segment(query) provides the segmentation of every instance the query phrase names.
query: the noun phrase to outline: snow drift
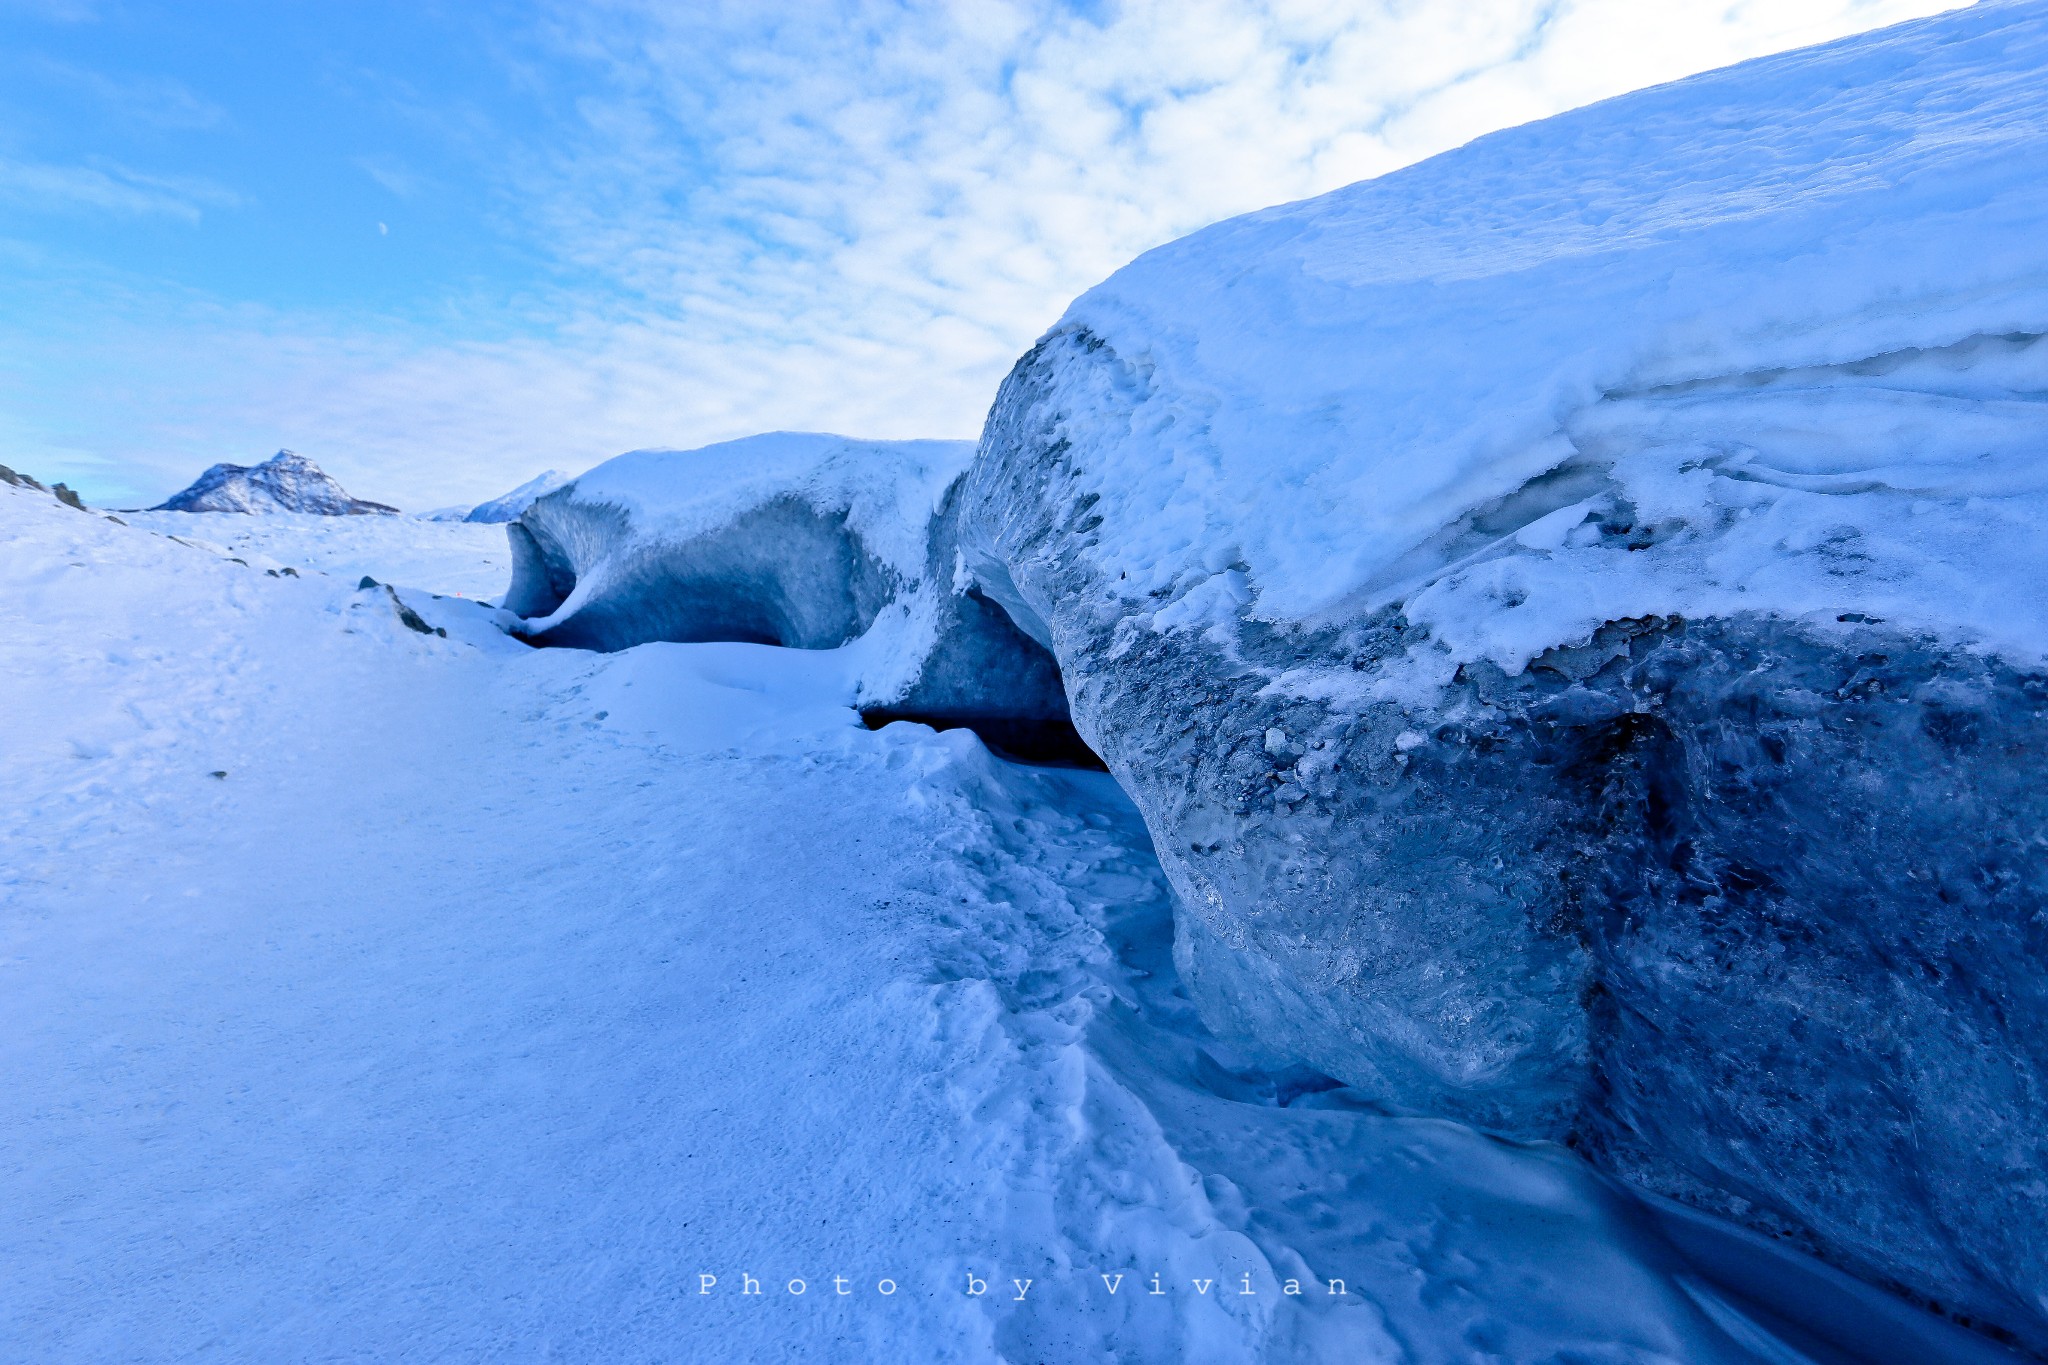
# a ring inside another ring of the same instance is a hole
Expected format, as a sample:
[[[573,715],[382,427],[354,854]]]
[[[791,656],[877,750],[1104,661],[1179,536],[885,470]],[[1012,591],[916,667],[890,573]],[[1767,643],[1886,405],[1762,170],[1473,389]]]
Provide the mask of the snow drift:
[[[2048,800],[2038,784],[2048,709],[2048,7],[1997,3],[1664,87],[1500,134],[1382,179],[1219,225],[1142,257],[1079,300],[1005,380],[960,496],[962,557],[985,591],[1059,658],[1079,726],[1143,809],[1180,903],[1177,954],[1211,1025],[1279,1062],[1300,1059],[1396,1103],[1524,1137],[1561,1139],[1642,1185],[1787,1236],[1975,1324],[2048,1348]]]
[[[1045,742],[1032,725],[1067,726],[1066,701],[1052,657],[975,588],[958,568],[954,490],[973,449],[966,441],[861,442],[830,435],[778,433],[691,450],[642,450],[619,456],[533,503],[508,528],[515,565],[506,607],[528,620],[522,630],[533,643],[612,651],[645,642],[738,641],[819,650],[859,644],[859,705],[872,717],[972,723],[1019,747]]]
[[[281,450],[270,459],[252,468],[222,462],[207,469],[194,483],[150,511],[228,512],[254,514],[297,513],[328,515],[396,514],[397,508],[354,498],[312,461],[289,450]]]

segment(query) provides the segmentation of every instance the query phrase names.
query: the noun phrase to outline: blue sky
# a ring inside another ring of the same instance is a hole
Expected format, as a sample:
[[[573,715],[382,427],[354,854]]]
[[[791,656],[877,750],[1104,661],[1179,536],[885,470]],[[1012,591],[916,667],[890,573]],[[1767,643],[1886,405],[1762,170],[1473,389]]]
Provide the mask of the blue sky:
[[[519,54],[501,39],[517,32],[517,15],[488,6],[262,5],[209,0],[201,6],[0,8],[0,157],[6,158],[5,219],[17,250],[62,272],[107,267],[142,287],[161,282],[282,309],[359,309],[405,315],[452,292],[502,286],[548,264],[489,210],[504,189],[490,175],[509,142],[539,140],[549,125],[573,116],[572,65],[552,71],[553,86],[520,80]]]
[[[1705,68],[1953,7],[1944,0],[1256,0],[649,3],[50,0],[0,0],[0,460],[117,506],[160,498],[218,459],[252,462],[285,445],[313,456],[359,494],[414,508],[481,500],[550,465],[575,470],[633,445],[696,445],[768,428],[829,429],[865,436],[972,436],[1004,370],[1074,295],[1138,252],[1219,218],[1379,174],[1494,129]]]

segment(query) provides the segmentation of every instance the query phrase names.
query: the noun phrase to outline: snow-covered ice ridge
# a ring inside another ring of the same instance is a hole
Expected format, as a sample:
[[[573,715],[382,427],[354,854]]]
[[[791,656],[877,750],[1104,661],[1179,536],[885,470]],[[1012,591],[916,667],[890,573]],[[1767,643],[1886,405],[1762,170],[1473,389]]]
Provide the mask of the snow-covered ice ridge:
[[[1301,1060],[1390,1101],[1522,1136],[1561,1139],[1640,1184],[1788,1237],[1958,1316],[2048,1349],[2048,801],[2039,784],[2048,722],[2048,5],[1996,3],[1662,87],[1501,134],[1378,180],[1221,224],[1146,255],[1079,299],[1006,380],[961,493],[960,545],[983,588],[1058,656],[1078,725],[1142,808],[1178,897],[1180,968],[1213,1027],[1276,1063]]]
[[[473,523],[501,523],[513,521],[535,500],[569,483],[574,476],[559,470],[548,470],[502,495],[475,506],[461,519]]]
[[[816,433],[774,433],[692,450],[647,449],[621,455],[534,502],[509,528],[516,573],[505,604],[528,620],[520,630],[536,643],[614,649],[651,641],[746,641],[816,649],[859,642],[861,709],[936,719],[1065,723],[1067,708],[1052,658],[977,589],[959,561],[955,493],[974,447],[963,441],[869,442]]]
[[[1516,671],[1552,645],[1583,642],[1613,619],[1766,611],[1832,630],[1844,609],[1980,645],[2031,667],[2048,655],[2048,344],[2048,57],[2040,4],[1998,3],[1650,90],[1500,134],[1375,181],[1217,225],[1143,256],[1074,302],[1031,364],[1060,402],[1059,435],[1075,444],[1075,498],[1090,501],[1092,555],[1119,565],[1114,591],[1163,627],[1239,619],[1322,625],[1396,606],[1429,640],[1380,691],[1411,675],[1419,696],[1473,660]]]
[[[856,723],[861,649],[792,650],[737,643],[533,650],[506,637],[504,615],[382,571],[371,588],[65,507],[39,489],[0,488],[0,975],[0,1342],[24,1361],[548,1358],[574,1362],[1027,1361],[1412,1363],[2002,1361],[2006,1352],[1776,1245],[1632,1196],[1559,1148],[1497,1142],[1455,1124],[1385,1113],[1370,1096],[1298,1068],[1269,1071],[1204,1028],[1175,976],[1170,896],[1137,812],[1106,775],[998,763],[966,733]],[[391,517],[386,548],[400,566],[462,562],[475,528]],[[315,518],[278,518],[267,548],[288,566],[328,553]]]
[[[1005,381],[976,452],[783,434],[695,452],[635,452],[536,502],[512,532],[521,567],[510,601],[535,641],[616,648],[648,640],[740,639],[852,651],[864,709],[901,709],[947,638],[1006,639],[985,661],[1054,656],[1073,719],[1141,809],[1177,896],[1176,966],[1212,1029],[1271,1069],[1307,1066],[1390,1105],[1573,1147],[1640,1186],[1788,1239],[1984,1330],[2048,1351],[2048,894],[2037,852],[2048,835],[2039,759],[2048,749],[2048,341],[2048,6],[1997,4],[1695,79],[1498,135],[1380,180],[1221,225],[1149,254],[1080,299]]]

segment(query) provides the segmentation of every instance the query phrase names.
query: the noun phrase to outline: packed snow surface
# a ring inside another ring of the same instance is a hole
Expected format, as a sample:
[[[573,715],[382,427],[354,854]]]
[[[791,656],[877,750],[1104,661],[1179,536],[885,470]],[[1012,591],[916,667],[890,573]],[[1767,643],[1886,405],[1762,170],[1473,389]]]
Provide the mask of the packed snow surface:
[[[559,470],[548,470],[502,495],[474,507],[462,519],[472,523],[502,523],[514,520],[536,499],[571,482],[574,476]]]
[[[1396,603],[1437,641],[1429,676],[1482,657],[1513,672],[1546,647],[1583,641],[1609,619],[1759,612],[1829,621],[1848,611],[1996,649],[2027,665],[2048,654],[2048,176],[2048,10],[2003,2],[1738,67],[1508,131],[1379,179],[1221,224],[1146,254],[1076,301],[1051,335],[1108,348],[1121,368],[1071,398],[1065,437],[1101,520],[1097,555],[1128,570],[1114,590],[1157,612],[1161,629],[1231,618],[1246,603],[1258,619],[1320,622]]]
[[[231,513],[140,512],[119,514],[130,524],[215,549],[260,569],[288,567],[346,578],[352,584],[365,574],[439,594],[496,599],[504,590],[510,572],[511,556],[502,526],[437,523],[437,530],[424,533],[410,518],[340,517],[301,513],[276,513],[258,518]]]
[[[286,574],[0,487],[0,847],[0,1340],[33,1361],[364,1359],[666,1360],[1615,1361],[1996,1360],[1995,1352],[1844,1278],[1707,1222],[1646,1208],[1556,1147],[1500,1144],[1452,1124],[1386,1115],[1311,1073],[1262,1074],[1203,1031],[1174,978],[1166,890],[1135,812],[1106,777],[1002,764],[966,733],[855,724],[849,652],[659,643],[604,656],[513,643],[501,614],[377,572],[447,637],[406,629],[389,595],[338,575]],[[469,529],[408,519],[392,563],[431,564]]]
[[[302,513],[334,516],[395,513],[397,508],[352,497],[331,477],[310,460],[289,450],[280,450],[273,458],[251,468],[222,462],[209,468],[191,485],[151,511],[224,512],[251,514]]]

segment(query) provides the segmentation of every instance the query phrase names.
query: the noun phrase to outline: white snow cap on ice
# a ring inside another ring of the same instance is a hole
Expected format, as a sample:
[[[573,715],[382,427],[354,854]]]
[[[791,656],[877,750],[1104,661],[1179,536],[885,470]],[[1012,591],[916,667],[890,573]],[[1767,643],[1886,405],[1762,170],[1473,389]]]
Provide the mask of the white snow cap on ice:
[[[580,502],[618,506],[630,514],[638,541],[678,541],[722,527],[743,513],[781,497],[796,497],[821,513],[846,512],[848,525],[872,554],[908,580],[923,574],[930,519],[974,453],[973,442],[940,440],[866,441],[828,434],[776,432],[685,450],[654,448],[631,451],[603,463],[576,480],[573,495]]]
[[[536,499],[571,482],[574,476],[562,471],[550,469],[523,483],[506,493],[476,506],[458,519],[473,523],[499,523],[513,521]]]
[[[1049,336],[1092,334],[1124,363],[1111,378],[1061,380],[1081,492],[1099,493],[1100,553],[1129,569],[1118,590],[1177,604],[1214,579],[1241,573],[1257,617],[1316,621],[1398,603],[1460,659],[1491,658],[1512,671],[1549,645],[1581,640],[1610,618],[1755,610],[1825,622],[1867,615],[2035,661],[2048,654],[2048,8],[2048,4],[2000,2],[1690,79],[1484,138],[1452,153],[1325,196],[1231,220],[1149,253],[1076,301]],[[1244,593],[1206,592],[1159,627],[1237,611]]]

